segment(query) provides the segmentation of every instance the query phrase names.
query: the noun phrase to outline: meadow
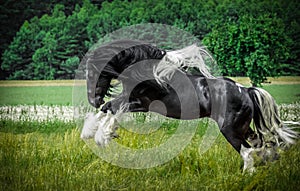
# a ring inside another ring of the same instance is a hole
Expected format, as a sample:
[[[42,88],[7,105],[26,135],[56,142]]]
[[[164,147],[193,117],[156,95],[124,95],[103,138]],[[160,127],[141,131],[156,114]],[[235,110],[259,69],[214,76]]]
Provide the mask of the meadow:
[[[0,190],[298,190],[300,182],[300,142],[281,154],[280,160],[258,166],[253,174],[241,173],[242,160],[221,134],[208,151],[203,154],[198,153],[199,143],[203,138],[203,133],[207,127],[206,119],[201,120],[195,135],[189,145],[177,156],[165,164],[150,169],[128,169],[115,166],[103,160],[93,153],[86,143],[80,139],[80,130],[75,121],[69,119],[65,116],[68,108],[72,106],[72,82],[55,82],[51,85],[43,82],[30,83],[24,88],[25,82],[9,82],[14,84],[0,82],[0,115]],[[280,105],[280,112],[284,120],[299,121],[300,83],[288,83],[284,84],[276,83],[263,87],[272,94]],[[155,144],[159,144],[159,137],[164,134],[173,134],[175,126],[169,123],[156,131],[154,136],[135,136],[122,129],[118,130],[120,135],[119,142],[125,145],[139,148],[143,142],[151,140]],[[32,117],[42,109],[45,111],[46,118],[36,119]],[[22,117],[10,118],[17,115]]]

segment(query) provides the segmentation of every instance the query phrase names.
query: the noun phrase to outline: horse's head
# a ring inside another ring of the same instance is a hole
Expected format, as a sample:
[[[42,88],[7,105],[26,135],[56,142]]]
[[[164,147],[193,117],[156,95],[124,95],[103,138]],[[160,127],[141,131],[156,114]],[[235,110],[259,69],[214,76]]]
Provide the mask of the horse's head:
[[[87,63],[87,79],[88,99],[90,104],[98,109],[104,102],[104,97],[109,95],[109,91],[110,85],[111,80],[118,78],[123,71],[130,66],[143,60],[154,59],[161,59],[165,55],[165,51],[143,42],[130,40],[121,40],[112,42],[97,48],[93,50],[88,54]]]
[[[110,83],[112,78],[108,76],[102,75],[100,75],[98,79],[96,84],[96,88],[92,87],[94,86],[89,86],[88,89],[88,99],[90,104],[95,107],[98,108],[103,104],[105,103],[104,101],[104,97],[108,95],[109,95],[109,93]]]
[[[109,95],[110,82],[113,78],[117,78],[119,74],[116,69],[118,69],[113,65],[113,61],[117,53],[122,50],[122,46],[118,45],[108,44],[97,48],[91,51],[87,54],[86,63],[86,70],[87,74],[86,76],[87,82],[88,100],[90,104],[94,107],[99,108],[104,103],[104,97]]]

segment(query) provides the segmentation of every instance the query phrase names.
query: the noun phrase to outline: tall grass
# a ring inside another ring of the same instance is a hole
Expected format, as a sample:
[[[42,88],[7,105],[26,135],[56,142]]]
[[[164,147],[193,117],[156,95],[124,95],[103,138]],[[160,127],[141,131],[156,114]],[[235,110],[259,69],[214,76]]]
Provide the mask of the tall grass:
[[[59,119],[38,121],[29,119],[23,120],[1,119],[0,124],[0,190],[295,190],[299,187],[300,179],[300,142],[293,146],[287,151],[282,153],[280,160],[262,166],[258,166],[256,171],[252,174],[242,173],[241,169],[242,161],[239,155],[220,134],[210,149],[203,154],[199,154],[199,146],[206,128],[206,119],[201,120],[197,131],[190,144],[178,155],[170,161],[162,165],[153,168],[137,170],[118,167],[106,162],[97,156],[79,137],[81,131],[77,127],[75,121],[64,121]],[[135,135],[122,128],[118,130],[121,137],[116,141],[131,148],[145,148],[160,144],[161,140],[153,135]],[[176,130],[176,122],[164,123],[157,133],[166,139]],[[293,109],[292,107],[280,112],[289,114]],[[143,120],[138,114],[136,120]]]
[[[199,146],[206,128],[206,121],[202,120],[190,144],[178,155],[170,161],[162,165],[153,168],[137,170],[118,167],[106,162],[93,153],[86,143],[79,138],[80,130],[72,119],[64,120],[73,115],[71,107],[63,107],[71,105],[72,99],[72,87],[57,87],[50,86],[45,88],[35,87],[28,88],[16,87],[0,87],[0,93],[0,116],[0,190],[106,190],[298,190],[300,183],[300,142],[281,154],[281,159],[263,166],[258,166],[253,174],[243,174],[241,170],[242,160],[239,155],[229,144],[222,135],[218,136],[211,148],[203,154],[199,154]],[[176,123],[161,123],[161,128],[156,131],[157,136],[153,135],[136,135],[122,128],[117,131],[121,137],[116,142],[132,148],[148,148],[160,144],[176,131]],[[272,85],[267,87],[271,93],[279,103],[289,103],[280,105],[280,114],[284,121],[299,121],[299,103],[291,104],[299,100],[299,84],[284,86],[278,90],[277,86]],[[144,120],[138,114],[136,120]],[[290,93],[294,96],[285,96]]]
[[[221,135],[212,147],[204,155],[199,155],[198,150],[200,136],[195,136],[189,146],[176,157],[169,162],[163,165],[149,169],[139,170],[127,169],[115,166],[102,160],[95,155],[79,137],[80,132],[76,129],[76,125],[71,123],[61,123],[59,122],[52,124],[52,132],[39,130],[43,124],[27,122],[35,131],[29,132],[15,132],[22,126],[22,122],[17,122],[8,121],[1,123],[0,144],[0,163],[1,167],[0,180],[0,186],[1,190],[254,190],[297,190],[300,182],[300,143],[294,146],[289,151],[283,153],[280,160],[258,167],[256,172],[252,175],[242,173],[240,168],[242,161],[238,155]],[[124,141],[131,142],[135,142],[140,141],[138,137],[123,137]],[[64,131],[59,131],[60,127],[64,127]],[[10,132],[11,127],[14,130]]]

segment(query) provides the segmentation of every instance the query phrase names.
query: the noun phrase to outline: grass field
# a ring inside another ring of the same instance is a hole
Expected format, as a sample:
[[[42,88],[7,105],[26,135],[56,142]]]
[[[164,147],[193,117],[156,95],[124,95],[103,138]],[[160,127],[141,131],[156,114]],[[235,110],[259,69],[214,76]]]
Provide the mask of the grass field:
[[[33,104],[40,105],[72,105],[74,81],[70,80],[65,81],[61,80],[59,81],[0,81],[0,105],[18,105],[22,104],[33,105]],[[275,99],[278,104],[285,103],[300,102],[300,77],[280,77],[282,78],[270,79],[271,84],[265,84],[262,88],[266,89]],[[251,83],[248,78],[232,78],[235,80],[247,86]],[[82,85],[83,89],[84,87],[85,81],[76,81],[74,85]],[[74,96],[78,96],[76,93]]]
[[[0,190],[298,190],[300,183],[300,142],[293,146],[287,151],[282,153],[280,160],[257,167],[256,173],[250,174],[241,172],[242,159],[220,134],[210,149],[205,154],[199,154],[198,149],[206,127],[204,121],[200,123],[196,133],[191,142],[180,154],[167,163],[157,167],[137,170],[118,167],[104,161],[94,154],[92,150],[79,137],[80,131],[74,121],[49,120],[39,121],[31,120],[30,116],[22,120],[13,121],[9,119],[0,119]],[[10,112],[19,105],[48,105],[49,112],[45,112],[50,115],[54,105],[72,105],[72,82],[59,82],[57,86],[52,82],[47,83],[43,82],[30,83],[24,88],[18,81],[8,85],[4,82],[0,82],[0,105],[11,105],[8,110],[1,111],[1,116]],[[135,148],[150,140],[157,145],[162,141],[157,138],[165,134],[169,135],[174,131],[173,126],[167,125],[148,136],[133,136],[124,129],[117,130],[121,137],[117,141],[125,145]],[[264,87],[273,95],[278,103],[292,103],[299,102],[299,83],[270,84]],[[282,115],[287,116],[292,112],[294,120],[298,120],[299,105],[294,106],[281,110]],[[27,114],[26,107],[21,112],[22,116]]]
[[[141,170],[127,169],[112,165],[97,157],[80,138],[75,124],[56,122],[52,123],[18,122],[1,121],[0,144],[1,157],[0,189],[5,190],[99,190],[298,190],[300,181],[300,160],[299,143],[283,154],[280,160],[258,167],[256,172],[252,175],[242,173],[240,168],[242,161],[237,153],[231,147],[221,135],[208,152],[202,155],[198,153],[199,142],[202,136],[195,136],[191,144],[182,152],[168,163],[157,167]],[[124,141],[137,142],[138,137],[123,137]],[[28,128],[28,131],[20,131],[24,128]]]
[[[0,92],[1,90],[0,97],[0,105],[18,105],[22,104],[33,105],[72,105],[72,86],[31,86],[29,87],[0,87]]]

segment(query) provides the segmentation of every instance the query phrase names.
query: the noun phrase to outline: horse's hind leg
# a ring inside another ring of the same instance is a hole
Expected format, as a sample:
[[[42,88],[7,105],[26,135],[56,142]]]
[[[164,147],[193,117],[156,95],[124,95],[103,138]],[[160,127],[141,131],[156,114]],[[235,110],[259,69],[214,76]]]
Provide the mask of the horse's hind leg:
[[[250,123],[247,122],[243,124],[233,124],[223,125],[220,130],[229,143],[230,143],[237,152],[240,152],[242,145],[247,148],[250,148],[250,145],[246,142],[245,137],[246,133]]]
[[[243,158],[244,164],[243,171],[247,170],[252,171],[254,170],[253,165],[254,165],[254,161],[251,154],[253,150],[246,140],[252,118],[252,113],[250,108],[246,109],[241,112],[227,114],[227,115],[220,129],[220,130],[226,139],[241,156]]]

